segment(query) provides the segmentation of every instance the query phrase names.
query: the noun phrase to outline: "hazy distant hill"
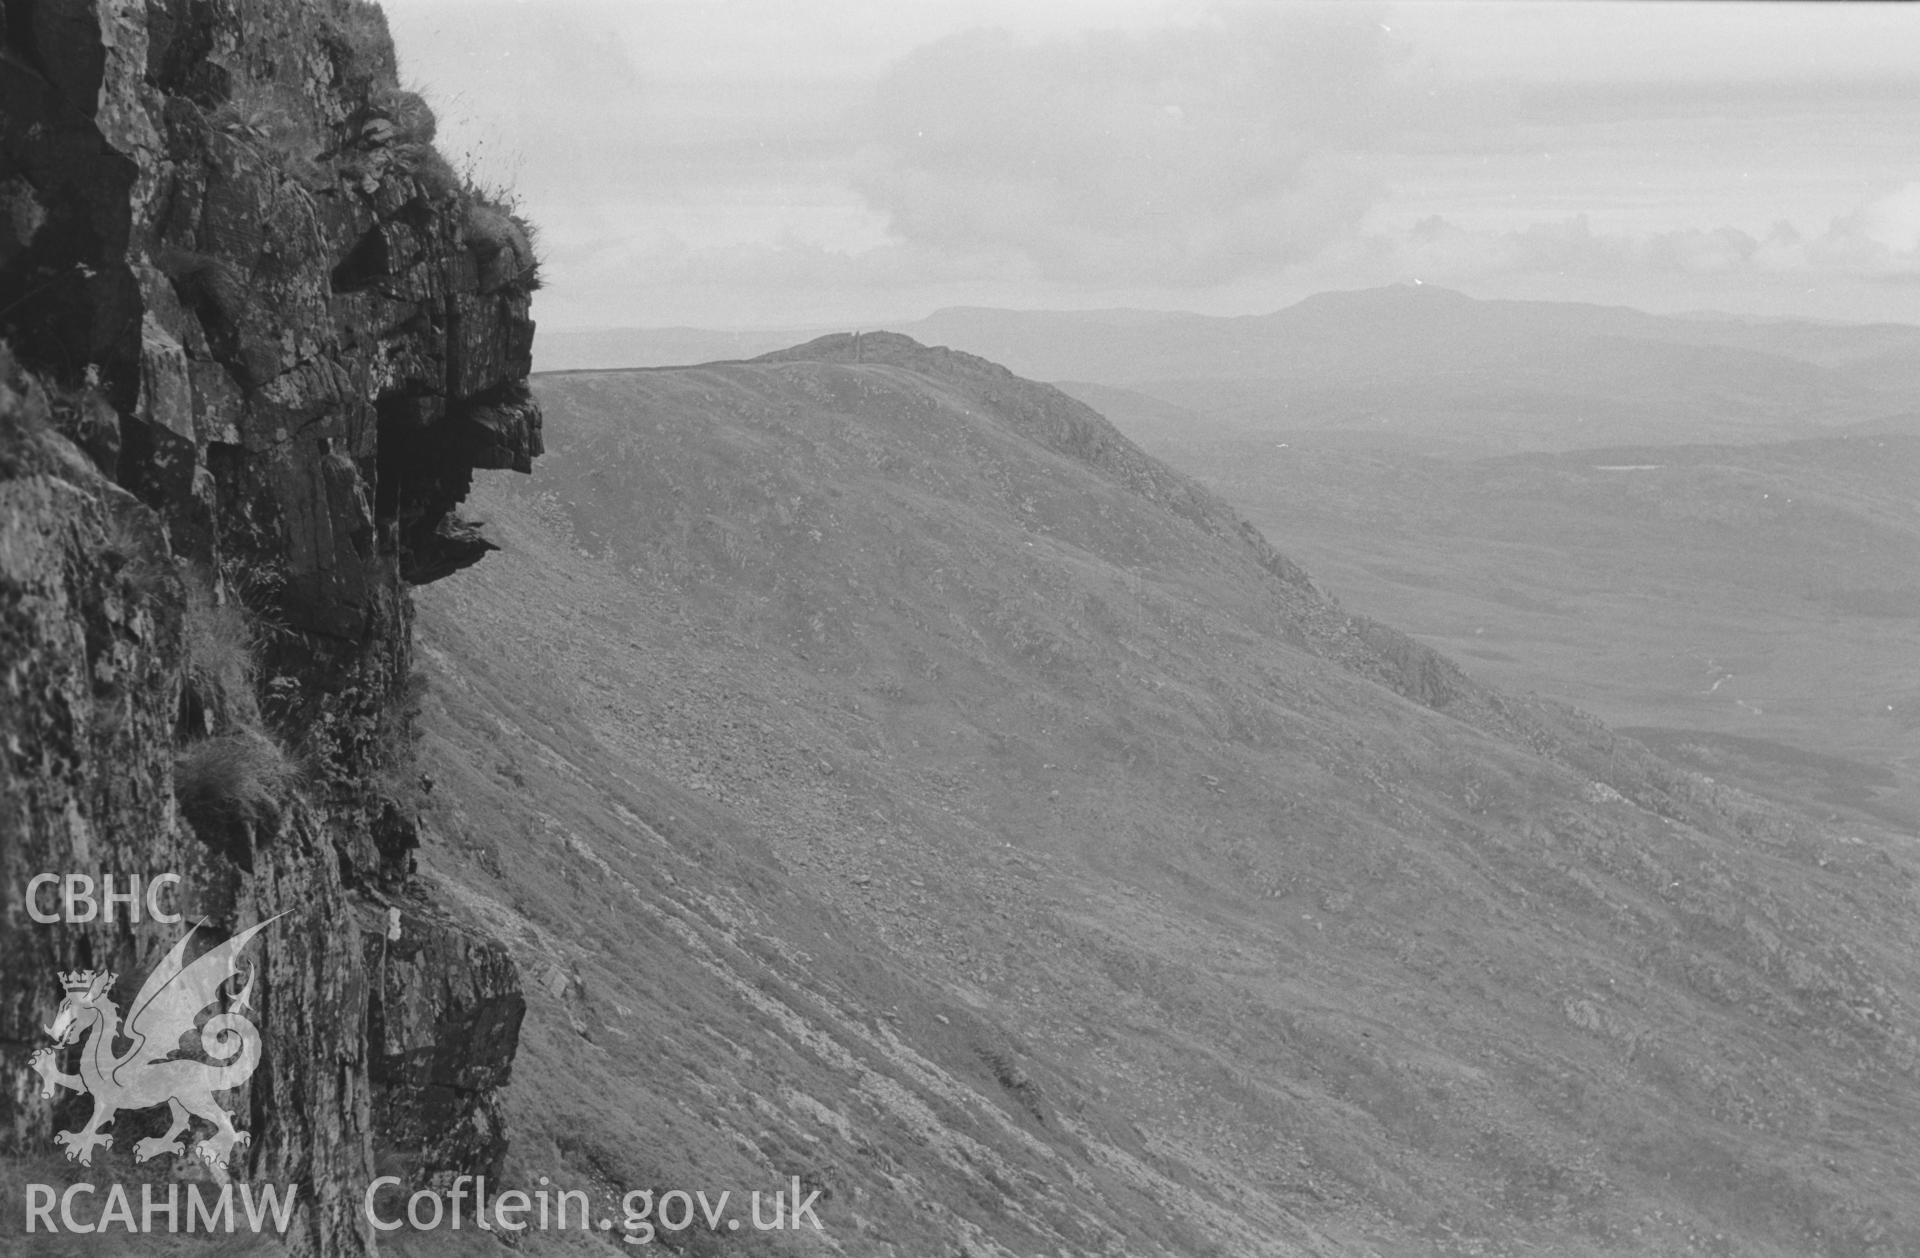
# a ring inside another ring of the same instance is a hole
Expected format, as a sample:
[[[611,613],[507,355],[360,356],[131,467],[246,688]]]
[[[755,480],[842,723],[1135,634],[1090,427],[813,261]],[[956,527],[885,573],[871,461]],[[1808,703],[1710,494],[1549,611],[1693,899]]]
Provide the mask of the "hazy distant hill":
[[[923,340],[982,353],[1032,377],[1119,386],[1179,405],[1228,428],[1358,430],[1391,441],[1436,439],[1488,449],[1549,449],[1633,442],[1775,439],[1916,410],[1911,393],[1901,393],[1920,363],[1920,327],[1888,325],[1866,328],[1660,317],[1624,308],[1565,303],[1480,301],[1432,285],[1317,295],[1272,314],[1229,319],[1182,315],[1140,316],[950,309],[903,330]]]
[[[1336,429],[1380,440],[1493,450],[1558,449],[1624,443],[1773,440],[1920,411],[1920,327],[1888,324],[1857,327],[1699,315],[1671,317],[1587,304],[1476,300],[1434,285],[1320,294],[1271,314],[1231,318],[1140,311],[1040,312],[957,307],[893,328],[920,341],[980,354],[1030,378],[1124,388],[1205,416],[1217,429]],[[675,329],[543,334],[540,368],[671,365],[747,356],[803,337],[792,331],[705,333]]]
[[[637,368],[679,365],[748,358],[838,329],[724,330],[671,327],[542,330],[535,347],[535,367],[540,372]]]
[[[447,796],[422,859],[430,875],[517,945],[531,1004],[512,1093],[515,1169],[599,1188],[818,1186],[829,1252],[914,1255],[1891,1254],[1920,1251],[1920,1104],[1912,845],[1868,819],[1831,829],[1674,766],[1564,708],[1491,692],[1400,634],[1347,614],[1212,494],[1148,458],[1086,406],[979,359],[875,335],[833,338],[749,363],[542,378],[549,448],[532,478],[483,485],[475,498],[504,552],[421,593],[422,654],[434,663],[424,756]],[[819,1253],[750,1236],[713,1252]]]
[[[1822,439],[1737,446],[1642,446],[1480,459],[1442,458],[1294,433],[1208,440],[1163,421],[1143,406],[1113,412],[1153,449],[1231,499],[1350,604],[1410,630],[1496,684],[1563,695],[1619,724],[1667,730],[1666,742],[1729,749],[1711,771],[1745,777],[1807,804],[1866,806],[1908,829],[1920,828],[1920,538],[1920,435],[1850,429]]]

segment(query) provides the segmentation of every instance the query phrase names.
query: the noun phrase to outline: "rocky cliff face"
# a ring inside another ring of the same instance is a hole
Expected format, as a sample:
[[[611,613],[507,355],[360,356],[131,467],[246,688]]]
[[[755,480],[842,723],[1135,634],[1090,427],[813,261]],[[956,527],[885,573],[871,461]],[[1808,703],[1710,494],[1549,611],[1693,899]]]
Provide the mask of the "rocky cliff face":
[[[489,546],[453,513],[478,467],[526,470],[540,451],[540,416],[527,391],[537,273],[524,223],[458,177],[432,145],[433,119],[418,97],[400,90],[383,17],[363,0],[11,0],[0,8],[0,337],[13,347],[0,368],[0,856],[6,895],[0,911],[0,1142],[30,1157],[53,1153],[52,1133],[83,1121],[88,1100],[66,1093],[45,1101],[27,1063],[63,994],[55,970],[114,969],[122,1002],[184,927],[141,920],[33,921],[25,893],[34,874],[113,876],[115,889],[177,872],[179,909],[215,936],[284,913],[265,939],[259,1009],[265,1058],[235,1106],[252,1137],[230,1174],[301,1186],[295,1247],[333,1254],[371,1246],[357,1200],[376,1163],[410,1180],[487,1167],[504,1146],[492,1096],[511,1064],[522,1001],[505,951],[427,900],[409,876],[420,782],[410,766],[411,585],[473,563]],[[165,1158],[136,1167],[131,1147],[165,1112],[120,1117],[92,1178],[166,1175]]]

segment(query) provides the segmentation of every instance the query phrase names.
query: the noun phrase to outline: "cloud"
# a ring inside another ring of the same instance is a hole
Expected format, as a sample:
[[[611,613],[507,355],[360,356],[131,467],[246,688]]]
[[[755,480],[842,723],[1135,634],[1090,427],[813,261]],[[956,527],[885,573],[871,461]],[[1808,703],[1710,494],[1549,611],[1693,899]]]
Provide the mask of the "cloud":
[[[858,250],[833,249],[793,235],[772,241],[715,246],[692,244],[673,234],[660,234],[618,242],[587,254],[591,264],[581,269],[613,275],[643,274],[660,285],[712,284],[719,287],[760,289],[775,292],[849,286],[905,291],[922,284],[937,284],[973,278],[983,272],[1000,275],[1021,264],[1013,255],[959,255],[910,243],[890,243]]]
[[[1899,283],[1920,281],[1920,182],[1911,182],[1834,219],[1826,231],[1810,235],[1782,221],[1761,237],[1731,226],[1630,235],[1595,232],[1585,215],[1506,231],[1469,230],[1436,215],[1419,221],[1401,239],[1377,235],[1368,242],[1379,255],[1392,258],[1404,272],[1425,278],[1464,280],[1506,274],[1616,274],[1637,272],[1696,277],[1734,276],[1825,277]]]
[[[1369,5],[1333,9],[1245,7],[1214,10],[1197,24],[1144,31],[1094,31],[1027,42],[995,29],[970,31],[940,40],[893,64],[878,86],[867,119],[872,140],[864,151],[855,184],[903,241],[955,252],[1014,250],[1045,279],[1083,284],[1145,281],[1198,287],[1307,258],[1357,223],[1380,190],[1353,155],[1410,118],[1409,63]]]
[[[654,323],[722,327],[763,327],[839,321],[852,328],[874,319],[918,318],[930,306],[942,304],[995,304],[1004,302],[1006,292],[1032,280],[1030,263],[1012,252],[960,254],[913,243],[892,242],[856,249],[833,248],[797,235],[716,245],[676,232],[648,232],[580,239],[554,267],[549,292],[563,292],[568,300],[565,325],[617,324],[633,297],[636,282],[643,284]]]
[[[1862,181],[1912,169],[1902,107],[1917,79],[1892,28],[1915,15],[1804,14],[1786,5],[1757,43],[1747,9],[1621,14],[1579,6],[1281,5],[1262,0],[928,0],[908,5],[774,0],[389,0],[407,79],[426,82],[449,154],[489,182],[513,185],[543,230],[550,278],[540,317],[553,322],[795,321],[786,311],[922,311],[938,304],[1142,304],[1228,313],[1267,308],[1309,290],[1419,277],[1545,292],[1691,293],[1693,303],[1785,292],[1841,316],[1840,288],[1890,310],[1919,277],[1920,191],[1899,188],[1819,229]],[[1759,230],[1774,215],[1802,226]]]

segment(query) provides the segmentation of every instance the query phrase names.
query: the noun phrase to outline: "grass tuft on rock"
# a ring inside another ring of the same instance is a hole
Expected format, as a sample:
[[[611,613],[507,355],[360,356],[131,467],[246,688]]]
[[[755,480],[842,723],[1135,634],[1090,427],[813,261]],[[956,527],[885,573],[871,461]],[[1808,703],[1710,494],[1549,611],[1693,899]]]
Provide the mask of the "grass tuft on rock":
[[[258,669],[255,654],[256,634],[246,612],[233,601],[216,601],[206,582],[189,582],[183,622],[186,692],[183,697],[184,723],[189,730],[206,733],[258,726],[260,717],[256,688]]]
[[[537,234],[531,225],[504,203],[490,199],[470,188],[462,240],[478,262],[483,290],[511,287],[530,293],[542,287],[541,262],[536,249]]]
[[[259,823],[277,817],[282,800],[298,776],[292,761],[272,738],[256,728],[197,740],[178,750],[175,761],[175,796],[184,814],[198,831],[209,832],[240,822]]]

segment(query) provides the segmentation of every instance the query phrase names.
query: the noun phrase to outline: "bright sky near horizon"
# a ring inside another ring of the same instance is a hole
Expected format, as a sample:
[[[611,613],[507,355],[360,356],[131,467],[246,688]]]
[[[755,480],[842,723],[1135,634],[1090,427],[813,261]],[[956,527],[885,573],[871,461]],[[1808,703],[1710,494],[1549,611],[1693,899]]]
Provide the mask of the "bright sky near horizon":
[[[510,184],[541,231],[549,286],[535,302],[543,327],[880,325],[956,304],[1063,309],[1133,306],[1230,314],[1265,312],[1316,291],[1421,279],[1480,295],[1611,302],[1646,308],[1920,322],[1920,5],[1673,3],[1228,3],[1194,0],[385,0],[407,83],[423,90],[441,117],[441,146],[490,181]]]

